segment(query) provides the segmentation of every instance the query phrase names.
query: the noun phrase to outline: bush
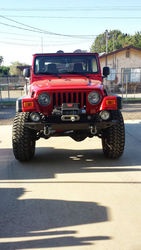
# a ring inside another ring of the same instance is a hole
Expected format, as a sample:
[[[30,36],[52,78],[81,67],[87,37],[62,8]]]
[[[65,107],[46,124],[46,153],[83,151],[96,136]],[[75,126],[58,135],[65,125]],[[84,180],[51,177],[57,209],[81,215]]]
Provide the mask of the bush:
[[[0,66],[0,76],[5,76],[9,75],[10,68],[6,66]]]

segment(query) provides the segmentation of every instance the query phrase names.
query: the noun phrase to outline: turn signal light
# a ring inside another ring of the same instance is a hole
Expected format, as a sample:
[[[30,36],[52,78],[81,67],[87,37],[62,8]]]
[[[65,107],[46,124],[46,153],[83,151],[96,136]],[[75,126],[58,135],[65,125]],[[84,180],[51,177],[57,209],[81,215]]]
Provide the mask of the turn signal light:
[[[34,103],[32,101],[28,101],[23,103],[24,108],[33,108],[34,107]]]
[[[108,106],[111,105],[109,106],[113,105],[116,105],[116,100],[106,100],[106,105]]]

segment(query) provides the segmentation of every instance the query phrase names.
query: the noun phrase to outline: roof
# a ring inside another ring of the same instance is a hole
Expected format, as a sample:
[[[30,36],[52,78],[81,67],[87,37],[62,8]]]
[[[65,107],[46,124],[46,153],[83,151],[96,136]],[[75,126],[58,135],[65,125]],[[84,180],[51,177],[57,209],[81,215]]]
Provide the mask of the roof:
[[[32,66],[28,65],[23,65],[25,66],[17,66],[18,69],[23,70],[26,68],[30,68]]]
[[[141,52],[141,49],[133,46],[131,45],[129,46],[127,46],[121,49],[116,50],[112,52],[106,54],[106,53],[100,56],[100,58],[104,58],[104,57],[108,56],[119,53],[120,52],[126,50],[133,49]]]

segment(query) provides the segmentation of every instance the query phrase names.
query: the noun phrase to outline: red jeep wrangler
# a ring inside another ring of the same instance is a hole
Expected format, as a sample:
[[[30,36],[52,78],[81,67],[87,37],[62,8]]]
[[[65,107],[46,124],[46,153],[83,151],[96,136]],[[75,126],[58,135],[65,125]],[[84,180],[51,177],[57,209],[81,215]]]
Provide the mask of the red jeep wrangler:
[[[125,135],[124,130],[124,124],[121,112],[120,113],[121,103],[121,98],[116,96],[108,96],[103,84],[103,77],[106,77],[109,73],[109,67],[103,67],[103,76],[102,76],[100,67],[99,58],[97,53],[65,53],[44,54],[35,54],[33,57],[33,62],[32,69],[25,69],[24,74],[25,77],[30,77],[30,85],[28,95],[22,97],[17,100],[16,115],[14,120],[12,140],[13,142],[13,151],[16,159],[20,161],[28,161],[34,156],[35,150],[35,142],[40,138],[48,139],[52,136],[69,136],[77,141],[81,141],[88,137],[99,136],[102,140],[102,145],[105,156],[111,158],[117,158],[122,155],[124,148]]]

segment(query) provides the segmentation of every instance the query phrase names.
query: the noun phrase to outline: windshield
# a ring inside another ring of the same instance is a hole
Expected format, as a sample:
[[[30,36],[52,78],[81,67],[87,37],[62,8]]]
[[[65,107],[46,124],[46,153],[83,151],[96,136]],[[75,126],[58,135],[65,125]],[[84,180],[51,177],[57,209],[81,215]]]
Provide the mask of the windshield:
[[[38,74],[36,75],[43,74],[49,74],[47,75],[56,74],[94,74],[98,73],[99,69],[98,66],[97,57],[94,55],[49,55],[47,56],[38,56],[35,58],[34,67],[34,74]]]

